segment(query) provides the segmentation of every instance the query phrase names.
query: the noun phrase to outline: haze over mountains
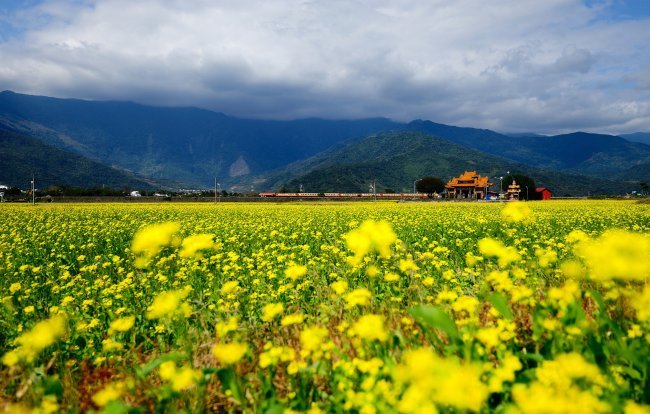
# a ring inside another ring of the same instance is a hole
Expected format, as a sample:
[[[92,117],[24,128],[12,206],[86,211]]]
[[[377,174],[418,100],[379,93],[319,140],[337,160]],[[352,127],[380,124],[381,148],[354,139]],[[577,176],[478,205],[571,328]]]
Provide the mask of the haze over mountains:
[[[628,138],[580,132],[549,137],[526,134],[511,136],[488,130],[450,126],[422,120],[400,123],[381,118],[341,121],[337,120],[305,119],[290,121],[271,121],[234,118],[220,113],[194,108],[170,108],[145,106],[127,102],[101,102],[31,96],[6,91],[0,93],[0,129],[12,132],[0,134],[0,156],[5,160],[0,171],[0,184],[20,185],[26,181],[25,172],[38,170],[45,179],[41,185],[78,185],[79,178],[69,178],[65,171],[85,171],[72,165],[85,163],[88,173],[82,181],[85,185],[178,187],[211,188],[216,177],[224,188],[259,191],[304,186],[307,191],[367,191],[369,182],[376,181],[378,191],[385,187],[399,191],[408,190],[413,181],[425,175],[437,175],[444,179],[470,168],[491,176],[513,171],[531,175],[539,183],[555,189],[557,194],[620,193],[637,189],[639,182],[650,181],[650,146],[642,143],[645,135],[637,134]],[[39,159],[24,158],[30,146],[42,153],[49,147],[52,154]],[[91,161],[109,170],[87,167]],[[70,168],[59,168],[65,158]],[[108,180],[108,171],[118,174]]]

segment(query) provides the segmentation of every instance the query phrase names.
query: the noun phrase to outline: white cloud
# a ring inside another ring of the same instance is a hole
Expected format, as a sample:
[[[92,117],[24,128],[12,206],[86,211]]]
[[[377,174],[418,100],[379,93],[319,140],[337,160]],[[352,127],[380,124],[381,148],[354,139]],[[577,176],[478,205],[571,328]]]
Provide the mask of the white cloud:
[[[0,89],[65,97],[132,100],[148,104],[201,106],[238,116],[285,119],[308,116],[335,118],[385,116],[400,120],[423,118],[441,122],[516,131],[562,132],[573,129],[609,131],[650,130],[646,71],[650,64],[650,20],[613,21],[599,18],[600,9],[587,7],[580,0],[492,0],[426,1],[369,0],[365,1],[251,0],[114,0],[78,1],[50,0],[15,16],[25,28],[24,36],[0,43]]]

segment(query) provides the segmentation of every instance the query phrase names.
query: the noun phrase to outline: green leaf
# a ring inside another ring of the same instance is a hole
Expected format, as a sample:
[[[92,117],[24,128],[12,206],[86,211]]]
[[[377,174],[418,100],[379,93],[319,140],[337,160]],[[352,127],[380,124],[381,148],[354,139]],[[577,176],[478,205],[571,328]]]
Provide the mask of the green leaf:
[[[110,402],[103,408],[102,413],[105,414],[124,414],[129,413],[130,407],[121,401],[115,400]]]
[[[276,403],[272,405],[265,411],[265,414],[282,414],[284,411],[284,406],[278,403]]]
[[[143,378],[147,376],[151,372],[164,362],[169,361],[178,361],[182,360],[186,358],[184,354],[180,353],[171,353],[166,355],[159,357],[151,361],[144,366],[138,370],[136,374],[138,378]]]
[[[513,320],[513,314],[507,299],[503,294],[499,293],[492,293],[488,298],[488,300],[499,313],[504,317],[509,320]]]
[[[49,395],[55,395],[59,398],[61,398],[63,394],[63,386],[58,376],[53,377],[46,377],[43,382],[44,394]]]
[[[589,335],[587,342],[589,348],[593,354],[594,358],[598,364],[600,366],[604,368],[607,363],[607,356],[604,349],[602,345],[598,340],[599,339],[593,336],[594,335]]]
[[[238,401],[242,401],[242,397],[240,389],[236,379],[236,374],[233,369],[229,367],[218,370],[217,375],[222,384],[224,391],[229,390],[232,392],[232,396]]]
[[[636,380],[640,381],[643,379],[641,374],[636,370],[630,367],[623,366],[622,369],[627,375]]]
[[[457,327],[454,320],[443,310],[441,308],[432,306],[425,306],[422,305],[411,308],[409,312],[418,323],[433,328],[439,329],[443,331],[448,335],[450,339],[457,339],[459,336]]]

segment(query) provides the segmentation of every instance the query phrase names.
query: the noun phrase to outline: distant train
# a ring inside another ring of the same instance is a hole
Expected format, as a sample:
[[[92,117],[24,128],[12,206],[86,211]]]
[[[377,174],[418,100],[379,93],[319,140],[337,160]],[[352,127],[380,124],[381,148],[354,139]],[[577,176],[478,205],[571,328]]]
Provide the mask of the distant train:
[[[377,194],[369,193],[305,193],[307,192],[299,193],[285,193],[263,192],[258,194],[261,197],[271,197],[294,198],[315,198],[319,197],[332,198],[373,198],[373,197],[389,199],[414,198],[428,198],[427,194],[421,193],[375,193]]]

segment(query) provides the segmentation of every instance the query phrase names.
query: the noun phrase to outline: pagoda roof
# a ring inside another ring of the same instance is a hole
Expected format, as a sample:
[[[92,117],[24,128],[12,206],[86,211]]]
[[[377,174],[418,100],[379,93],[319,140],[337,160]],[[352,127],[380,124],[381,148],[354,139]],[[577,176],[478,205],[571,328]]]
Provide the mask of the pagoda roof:
[[[475,171],[466,171],[458,177],[452,178],[446,185],[447,188],[462,187],[488,187],[494,184],[489,181],[489,177],[485,176],[481,176]]]

